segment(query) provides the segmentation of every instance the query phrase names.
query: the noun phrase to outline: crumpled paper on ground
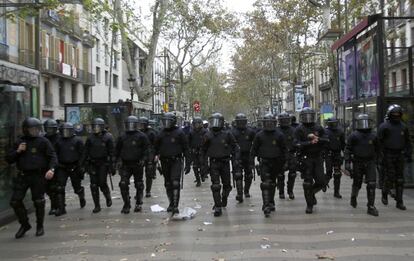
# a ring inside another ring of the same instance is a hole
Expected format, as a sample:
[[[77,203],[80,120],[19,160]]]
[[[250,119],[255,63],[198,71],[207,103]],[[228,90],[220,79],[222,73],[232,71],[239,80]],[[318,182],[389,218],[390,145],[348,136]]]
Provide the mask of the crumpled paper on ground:
[[[151,207],[151,211],[155,213],[164,212],[166,211],[166,209],[157,204],[156,205],[152,205]]]
[[[194,209],[189,207],[185,207],[182,211],[181,209],[180,212],[172,217],[173,220],[187,220],[191,219],[196,215],[197,211]]]

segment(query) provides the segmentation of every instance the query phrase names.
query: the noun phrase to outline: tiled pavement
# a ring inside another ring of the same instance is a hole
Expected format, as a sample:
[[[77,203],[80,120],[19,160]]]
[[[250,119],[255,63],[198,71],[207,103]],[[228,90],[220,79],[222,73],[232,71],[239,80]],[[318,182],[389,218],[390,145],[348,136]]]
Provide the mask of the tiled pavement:
[[[79,209],[77,199],[72,192],[68,193],[68,214],[63,217],[46,217],[46,235],[36,239],[33,228],[23,239],[15,240],[13,236],[18,227],[16,221],[0,229],[0,260],[114,260],[118,261],[143,260],[317,260],[320,254],[320,259],[351,260],[414,260],[414,191],[408,191],[405,200],[408,210],[404,212],[396,209],[393,201],[387,208],[379,202],[380,196],[377,190],[377,207],[380,213],[379,218],[366,215],[366,197],[365,189],[361,189],[358,209],[349,207],[350,181],[348,177],[343,178],[342,200],[334,199],[331,190],[317,195],[318,202],[313,215],[305,215],[305,205],[300,178],[296,183],[296,200],[276,200],[278,210],[269,218],[264,218],[261,209],[260,182],[256,180],[252,189],[252,198],[247,200],[242,204],[236,204],[234,189],[231,194],[229,204],[222,217],[214,218],[211,212],[212,198],[208,181],[199,188],[194,187],[193,177],[190,173],[185,179],[184,190],[182,194],[181,206],[198,207],[195,219],[184,221],[169,221],[167,213],[151,213],[150,206],[156,204],[166,207],[166,199],[162,185],[162,176],[156,179],[152,198],[144,200],[144,213],[119,214],[122,204],[117,186],[113,192],[114,202],[112,208],[104,208],[100,214],[91,214],[92,202],[88,193],[88,202],[85,209]],[[34,218],[32,213],[31,220],[33,226]]]

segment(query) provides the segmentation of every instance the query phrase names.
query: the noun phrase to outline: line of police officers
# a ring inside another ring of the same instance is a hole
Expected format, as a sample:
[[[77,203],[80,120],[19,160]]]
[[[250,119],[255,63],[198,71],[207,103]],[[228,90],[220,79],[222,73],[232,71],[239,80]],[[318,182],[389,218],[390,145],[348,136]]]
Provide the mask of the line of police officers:
[[[163,129],[157,134],[146,117],[129,116],[125,121],[125,133],[114,142],[112,135],[105,128],[105,120],[96,117],[91,126],[91,133],[84,144],[75,134],[74,126],[70,123],[64,123],[59,127],[55,120],[49,120],[44,123],[45,135],[41,135],[42,124],[37,118],[27,118],[22,125],[23,135],[9,152],[6,159],[10,163],[16,163],[19,171],[14,180],[13,192],[10,203],[21,225],[15,237],[20,239],[31,227],[23,201],[26,193],[30,187],[36,212],[36,237],[44,234],[43,224],[45,212],[44,192],[48,195],[51,201],[50,215],[65,215],[65,190],[67,181],[70,177],[74,192],[78,195],[81,209],[86,205],[84,187],[80,184],[86,171],[90,176],[90,188],[94,205],[93,213],[101,212],[99,189],[105,198],[107,208],[113,204],[107,178],[119,171],[120,177],[119,186],[124,204],[120,213],[129,214],[131,207],[131,199],[129,191],[130,179],[133,175],[136,192],[134,212],[142,211],[143,196],[150,197],[152,184],[157,168],[163,176],[169,204],[167,211],[177,215],[184,174],[188,174],[193,166],[197,188],[210,174],[215,216],[221,216],[233,186],[237,189],[236,200],[243,203],[243,197],[250,198],[250,188],[256,172],[260,176],[264,215],[268,218],[275,209],[275,192],[278,188],[280,200],[285,198],[285,174],[287,170],[287,195],[292,201],[295,197],[293,191],[297,170],[301,173],[306,204],[306,213],[310,214],[317,203],[315,195],[322,190],[326,192],[330,179],[334,179],[334,198],[340,198],[341,166],[345,158],[345,168],[353,180],[350,206],[357,207],[357,196],[363,182],[367,183],[368,215],[379,216],[375,207],[376,167],[380,168],[383,205],[388,205],[388,195],[395,189],[396,208],[406,210],[403,200],[404,160],[411,161],[412,150],[407,127],[401,121],[403,113],[400,105],[393,105],[388,108],[386,120],[379,126],[377,135],[372,130],[371,121],[366,113],[359,115],[355,121],[355,129],[345,141],[345,136],[338,126],[338,120],[332,118],[327,121],[327,127],[323,128],[316,123],[316,112],[310,108],[304,108],[300,113],[300,124],[287,113],[278,114],[279,128],[275,115],[267,114],[261,120],[261,128],[249,128],[247,117],[241,113],[237,115],[232,128],[226,127],[224,117],[219,113],[215,113],[210,117],[208,126],[198,116],[193,119],[192,128],[185,131],[177,126],[175,113],[165,113],[161,118]],[[144,185],[144,168],[147,181]]]

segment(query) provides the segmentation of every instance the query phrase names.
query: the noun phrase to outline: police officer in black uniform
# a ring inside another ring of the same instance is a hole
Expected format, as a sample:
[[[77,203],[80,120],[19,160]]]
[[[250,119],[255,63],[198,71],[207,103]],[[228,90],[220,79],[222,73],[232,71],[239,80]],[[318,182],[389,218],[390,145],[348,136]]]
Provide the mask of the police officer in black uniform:
[[[128,214],[130,211],[131,205],[130,201],[129,186],[131,176],[133,176],[136,190],[136,204],[133,212],[140,212],[142,209],[142,201],[144,188],[143,177],[143,166],[147,163],[149,158],[153,159],[153,156],[149,154],[151,151],[151,146],[148,138],[145,134],[138,130],[138,125],[139,119],[135,116],[128,116],[125,122],[125,134],[119,137],[116,143],[115,151],[116,161],[121,160],[122,162],[122,166],[119,171],[121,178],[119,185],[124,203],[121,213]]]
[[[250,198],[250,193],[249,193],[253,178],[254,162],[251,162],[250,157],[250,152],[253,141],[256,134],[254,131],[247,126],[248,120],[245,114],[240,113],[235,116],[235,128],[232,128],[232,133],[238,143],[240,147],[241,157],[241,169],[234,172],[234,177],[236,184],[237,193],[236,200],[242,203],[243,201],[243,191],[246,198]],[[244,191],[243,188],[243,171],[244,173]]]
[[[372,132],[372,128],[368,114],[359,114],[355,122],[356,126],[356,130],[351,133],[347,139],[344,155],[345,157],[345,169],[349,171],[353,180],[350,205],[355,208],[357,207],[357,197],[363,181],[365,180],[368,200],[367,207],[368,207],[367,214],[374,216],[378,216],[378,212],[374,205],[375,201],[376,177],[376,165],[378,148],[378,141],[376,135]]]
[[[329,143],[326,150],[325,159],[326,168],[327,182],[331,179],[333,174],[334,182],[334,198],[342,198],[340,191],[341,176],[342,176],[341,170],[341,166],[343,162],[342,154],[341,154],[345,147],[345,135],[343,131],[338,127],[339,121],[333,117],[326,120],[327,127],[325,129],[327,135],[329,139]]]
[[[382,195],[382,201],[384,205],[388,205],[388,195],[392,187],[395,186],[395,193],[396,207],[401,210],[406,210],[406,207],[403,202],[404,173],[404,161],[411,162],[412,160],[412,150],[408,128],[402,121],[403,112],[401,106],[394,104],[388,107],[387,114],[388,121],[384,121],[378,128],[378,137],[384,163],[384,177]]]
[[[58,182],[58,208],[55,215],[58,216],[66,214],[65,203],[65,190],[68,178],[71,178],[71,183],[75,193],[79,196],[80,207],[83,208],[86,204],[84,187],[81,184],[84,174],[83,163],[81,162],[84,151],[84,145],[82,139],[76,136],[73,124],[68,122],[62,124],[61,130],[61,134],[56,144],[56,151],[58,158],[57,178]]]
[[[281,131],[285,137],[287,149],[287,153],[286,162],[282,174],[278,176],[278,180],[279,198],[284,200],[285,196],[284,191],[285,181],[285,177],[284,173],[287,169],[288,172],[287,192],[290,199],[292,200],[295,198],[293,190],[295,181],[297,175],[296,170],[297,170],[296,149],[294,145],[294,136],[295,128],[291,126],[291,117],[287,112],[283,112],[278,115],[279,126]]]
[[[48,196],[50,200],[50,208],[49,215],[55,215],[58,208],[58,184],[57,175],[53,175],[55,176],[51,179],[46,181],[46,193]],[[44,126],[45,136],[51,143],[55,150],[56,150],[56,144],[59,138],[58,129],[58,122],[52,119],[49,119],[44,122]]]
[[[15,236],[17,238],[23,237],[27,231],[31,229],[28,218],[27,211],[23,202],[27,191],[30,187],[31,194],[35,209],[37,226],[36,231],[36,236],[42,236],[44,232],[45,201],[44,197],[45,189],[45,181],[53,178],[55,168],[57,164],[56,154],[52,145],[48,140],[40,135],[42,125],[39,119],[35,118],[27,118],[22,123],[23,136],[18,139],[5,158],[9,164],[16,163],[19,172],[13,181],[13,192],[11,198],[10,204],[14,211],[21,226]]]
[[[140,131],[146,135],[150,143],[148,149],[148,157],[145,163],[145,197],[149,198],[150,196],[151,198],[151,192],[153,181],[156,177],[156,170],[155,166],[156,164],[154,156],[154,146],[157,135],[157,131],[152,127],[150,126],[150,122],[148,118],[144,116],[143,116],[139,118],[138,123],[138,128]]]
[[[294,128],[298,127],[300,124],[298,123],[297,122],[296,116],[292,114],[291,117],[291,126]]]
[[[169,205],[167,209],[168,212],[172,212],[173,215],[179,213],[178,208],[179,204],[181,184],[183,176],[183,162],[186,161],[186,174],[189,174],[189,150],[187,137],[181,129],[176,126],[177,122],[175,114],[171,112],[163,113],[163,115],[161,119],[163,128],[156,138],[155,145],[155,153],[161,162],[162,175],[164,176],[164,184],[169,202]]]
[[[251,161],[254,162],[255,157],[258,157],[259,162],[261,182],[260,186],[262,193],[263,204],[262,209],[266,217],[270,216],[271,211],[275,211],[275,203],[274,199],[276,187],[276,181],[280,175],[283,175],[283,167],[285,164],[287,149],[285,138],[283,134],[277,129],[277,121],[273,114],[268,113],[262,118],[263,126],[263,130],[258,133],[254,139],[251,151]]]
[[[310,215],[313,211],[313,206],[317,204],[315,194],[326,187],[327,183],[324,173],[322,156],[322,152],[324,151],[325,147],[329,141],[325,133],[325,130],[321,126],[316,124],[316,114],[314,110],[307,107],[300,112],[300,119],[301,125],[298,126],[295,131],[295,140],[294,142],[301,155],[302,164],[304,165],[302,173],[304,193],[307,205],[306,213]]]
[[[92,125],[92,133],[86,141],[85,146],[84,162],[86,162],[88,171],[87,171],[90,175],[90,188],[95,207],[94,206],[93,213],[97,213],[101,211],[100,202],[99,189],[101,190],[106,199],[106,204],[109,208],[112,204],[111,193],[107,181],[107,177],[108,173],[115,174],[115,169],[113,163],[114,143],[112,135],[105,130],[105,121],[101,118],[94,118]]]
[[[204,136],[208,131],[203,128],[203,120],[199,117],[194,117],[192,123],[192,128],[188,136],[190,151],[191,164],[193,165],[193,169],[196,180],[195,180],[197,188],[201,186],[201,182],[204,182],[206,178],[206,160],[203,156],[202,150],[202,146],[204,138]]]
[[[226,207],[229,194],[232,189],[230,173],[230,160],[232,160],[234,170],[240,170],[240,148],[231,132],[224,130],[224,117],[219,113],[214,113],[209,119],[210,130],[204,137],[202,152],[209,160],[210,175],[212,183],[211,188],[214,201],[214,216],[218,217],[222,215],[222,207]],[[223,185],[223,192],[220,191]],[[234,175],[239,175],[235,173]],[[220,183],[221,180],[222,185]]]

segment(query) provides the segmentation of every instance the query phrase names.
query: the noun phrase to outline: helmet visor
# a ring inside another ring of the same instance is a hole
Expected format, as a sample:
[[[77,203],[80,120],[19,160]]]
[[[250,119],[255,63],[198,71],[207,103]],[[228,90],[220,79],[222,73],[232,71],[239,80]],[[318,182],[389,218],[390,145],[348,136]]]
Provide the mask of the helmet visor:
[[[291,119],[289,118],[280,118],[279,121],[280,126],[285,127],[287,127],[291,125]]]
[[[140,130],[145,130],[148,126],[149,125],[143,122],[139,122],[137,125],[137,128]]]
[[[55,135],[57,132],[57,127],[46,127],[45,129],[46,135],[51,136]]]
[[[103,130],[103,126],[99,124],[93,124],[92,127],[92,133],[97,134],[101,133]]]
[[[236,127],[242,129],[246,128],[247,126],[247,120],[243,119],[244,120],[236,120]]]
[[[263,129],[267,131],[271,131],[276,129],[276,121],[274,120],[263,120]]]
[[[224,124],[224,123],[221,119],[217,118],[211,118],[209,121],[209,126],[212,128],[223,128]]]
[[[73,136],[74,134],[74,129],[70,128],[66,128],[62,130],[62,136],[65,138],[69,138]]]
[[[129,132],[134,131],[138,128],[136,128],[136,123],[132,122],[126,122],[125,125],[125,131]]]
[[[29,127],[27,130],[27,132],[28,136],[33,137],[39,137],[42,130],[42,128],[37,126],[33,126],[35,127]]]
[[[356,129],[361,130],[370,129],[372,128],[371,124],[371,120],[367,119],[360,119],[356,121]]]
[[[161,123],[163,127],[164,128],[169,129],[173,127],[174,127],[175,123],[173,119],[165,118],[167,119],[163,119],[162,118]]]
[[[328,121],[327,124],[328,127],[334,129],[338,128],[338,121]]]
[[[199,129],[202,128],[203,124],[202,126],[202,122],[193,122],[193,126],[195,129]]]
[[[302,123],[314,123],[315,121],[315,114],[313,113],[305,113],[300,115],[300,119]]]

